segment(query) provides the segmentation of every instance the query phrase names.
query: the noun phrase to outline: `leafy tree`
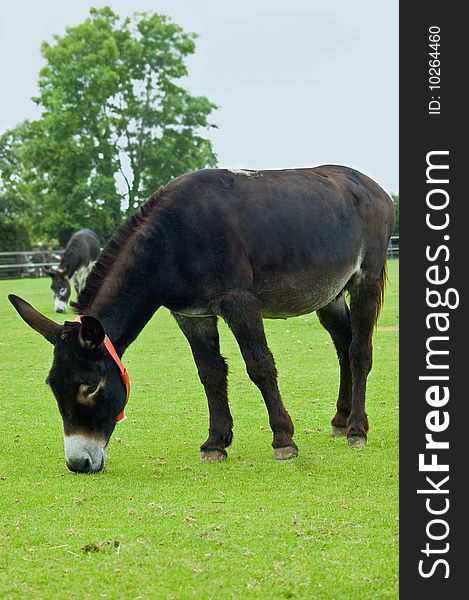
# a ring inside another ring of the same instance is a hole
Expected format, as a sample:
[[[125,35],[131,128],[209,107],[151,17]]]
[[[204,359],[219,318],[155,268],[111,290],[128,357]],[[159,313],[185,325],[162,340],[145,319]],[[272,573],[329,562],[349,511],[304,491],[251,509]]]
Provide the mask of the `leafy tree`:
[[[104,240],[110,236],[125,214],[131,213],[160,185],[183,172],[217,164],[210,142],[201,136],[201,131],[211,127],[209,116],[215,107],[206,97],[192,96],[177,81],[188,74],[185,59],[195,51],[195,35],[187,33],[163,15],[138,13],[121,21],[109,7],[91,10],[89,18],[78,26],[68,28],[63,36],[54,36],[54,42],[42,44],[42,53],[46,63],[39,76],[39,94],[34,100],[42,110],[41,119],[23,122],[0,138],[0,167],[3,191],[25,208],[23,217],[34,237],[59,238],[83,226],[91,226]]]
[[[31,243],[27,232],[28,228],[25,226],[28,204],[26,199],[29,189],[27,183],[28,173],[23,171],[23,164],[21,158],[21,139],[26,137],[27,123],[17,126],[17,135],[12,132],[5,133],[0,140],[0,168],[2,177],[0,181],[0,251],[3,252],[26,249],[30,249]]]
[[[6,220],[0,215],[0,252],[5,252],[22,251],[31,249],[31,242],[26,229],[22,224]]]
[[[0,252],[6,252],[18,250],[29,250],[31,247],[31,243],[27,229],[25,226],[23,217],[25,204],[21,197],[13,193],[6,191],[0,192]]]

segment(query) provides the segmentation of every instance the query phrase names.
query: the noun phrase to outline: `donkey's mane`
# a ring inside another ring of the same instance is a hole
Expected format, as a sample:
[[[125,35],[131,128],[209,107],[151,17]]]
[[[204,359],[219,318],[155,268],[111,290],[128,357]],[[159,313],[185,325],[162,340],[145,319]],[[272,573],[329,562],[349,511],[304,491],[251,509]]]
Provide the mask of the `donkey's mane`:
[[[87,279],[85,287],[80,293],[76,301],[70,303],[76,312],[81,313],[87,308],[96,296],[108,274],[118,258],[123,252],[131,239],[148,220],[158,203],[165,189],[161,187],[132,215],[116,230],[111,239],[101,252],[92,270]]]

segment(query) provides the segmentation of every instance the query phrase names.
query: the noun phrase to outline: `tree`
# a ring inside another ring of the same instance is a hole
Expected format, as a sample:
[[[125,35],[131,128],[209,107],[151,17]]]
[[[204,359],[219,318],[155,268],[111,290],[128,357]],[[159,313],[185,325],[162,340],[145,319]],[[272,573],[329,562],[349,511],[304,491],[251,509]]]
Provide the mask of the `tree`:
[[[17,223],[7,220],[0,216],[0,252],[4,252],[23,251],[31,249],[31,242],[26,229],[21,223]]]
[[[168,18],[158,14],[136,14],[122,21],[109,7],[91,10],[89,18],[82,24],[67,29],[64,36],[54,36],[54,43],[41,45],[46,64],[39,75],[39,94],[34,100],[42,110],[41,119],[22,123],[0,138],[0,168],[4,190],[27,206],[25,218],[34,237],[56,238],[84,226],[92,227],[104,240],[110,236],[125,214],[131,213],[160,185],[185,171],[217,165],[210,141],[201,137],[201,131],[213,126],[208,119],[215,106],[206,97],[190,95],[177,81],[188,74],[185,59],[195,51],[195,35],[186,33]]]
[[[30,249],[31,244],[26,224],[26,217],[28,206],[27,197],[29,190],[28,183],[28,171],[23,172],[23,164],[21,158],[22,145],[20,141],[26,137],[27,124],[21,124],[16,129],[16,134],[8,131],[0,140],[0,169],[2,176],[0,183],[0,251],[5,252],[9,251]]]
[[[5,191],[0,194],[0,252],[6,252],[18,250],[29,250],[31,247],[31,242],[22,217],[24,210],[24,204],[19,197],[14,194]]]

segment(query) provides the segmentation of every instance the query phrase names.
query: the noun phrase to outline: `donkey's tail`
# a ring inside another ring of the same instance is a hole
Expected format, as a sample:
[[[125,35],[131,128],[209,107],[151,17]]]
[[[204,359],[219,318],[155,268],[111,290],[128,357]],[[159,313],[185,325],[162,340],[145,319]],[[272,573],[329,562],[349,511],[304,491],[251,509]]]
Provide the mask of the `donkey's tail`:
[[[396,217],[395,208],[392,200],[389,194],[380,190],[383,192],[382,197],[386,206],[384,214],[385,214],[384,220],[386,232],[385,235],[387,240],[382,269],[379,281],[379,297],[376,309],[376,322],[380,314],[384,303],[386,286],[388,282],[387,263],[388,249],[392,233],[394,229]]]
[[[387,259],[385,259],[381,273],[380,282],[379,280],[380,290],[379,297],[376,309],[375,324],[376,324],[382,309],[384,303],[385,293],[386,286],[388,282],[387,265]]]

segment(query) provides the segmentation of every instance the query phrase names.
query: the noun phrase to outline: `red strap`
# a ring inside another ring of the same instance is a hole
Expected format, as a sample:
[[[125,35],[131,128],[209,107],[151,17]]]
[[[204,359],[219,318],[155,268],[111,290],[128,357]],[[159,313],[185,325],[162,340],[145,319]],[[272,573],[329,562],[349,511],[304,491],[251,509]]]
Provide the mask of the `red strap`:
[[[122,380],[125,386],[126,390],[126,398],[125,402],[124,407],[127,405],[130,394],[130,380],[129,376],[116,351],[109,337],[105,334],[104,344],[108,351],[111,356],[115,362],[120,372]],[[126,418],[124,414],[124,410],[122,410],[118,415],[116,419],[117,424],[121,422]]]
[[[124,407],[127,405],[129,399],[130,393],[130,380],[129,376],[116,351],[110,339],[106,333],[104,340],[104,344],[110,355],[113,359],[117,366],[120,372],[122,380],[125,386],[126,390],[126,398],[125,402]],[[120,423],[126,418],[124,414],[124,409],[116,416],[116,423]],[[81,315],[78,315],[74,321],[81,323]]]

